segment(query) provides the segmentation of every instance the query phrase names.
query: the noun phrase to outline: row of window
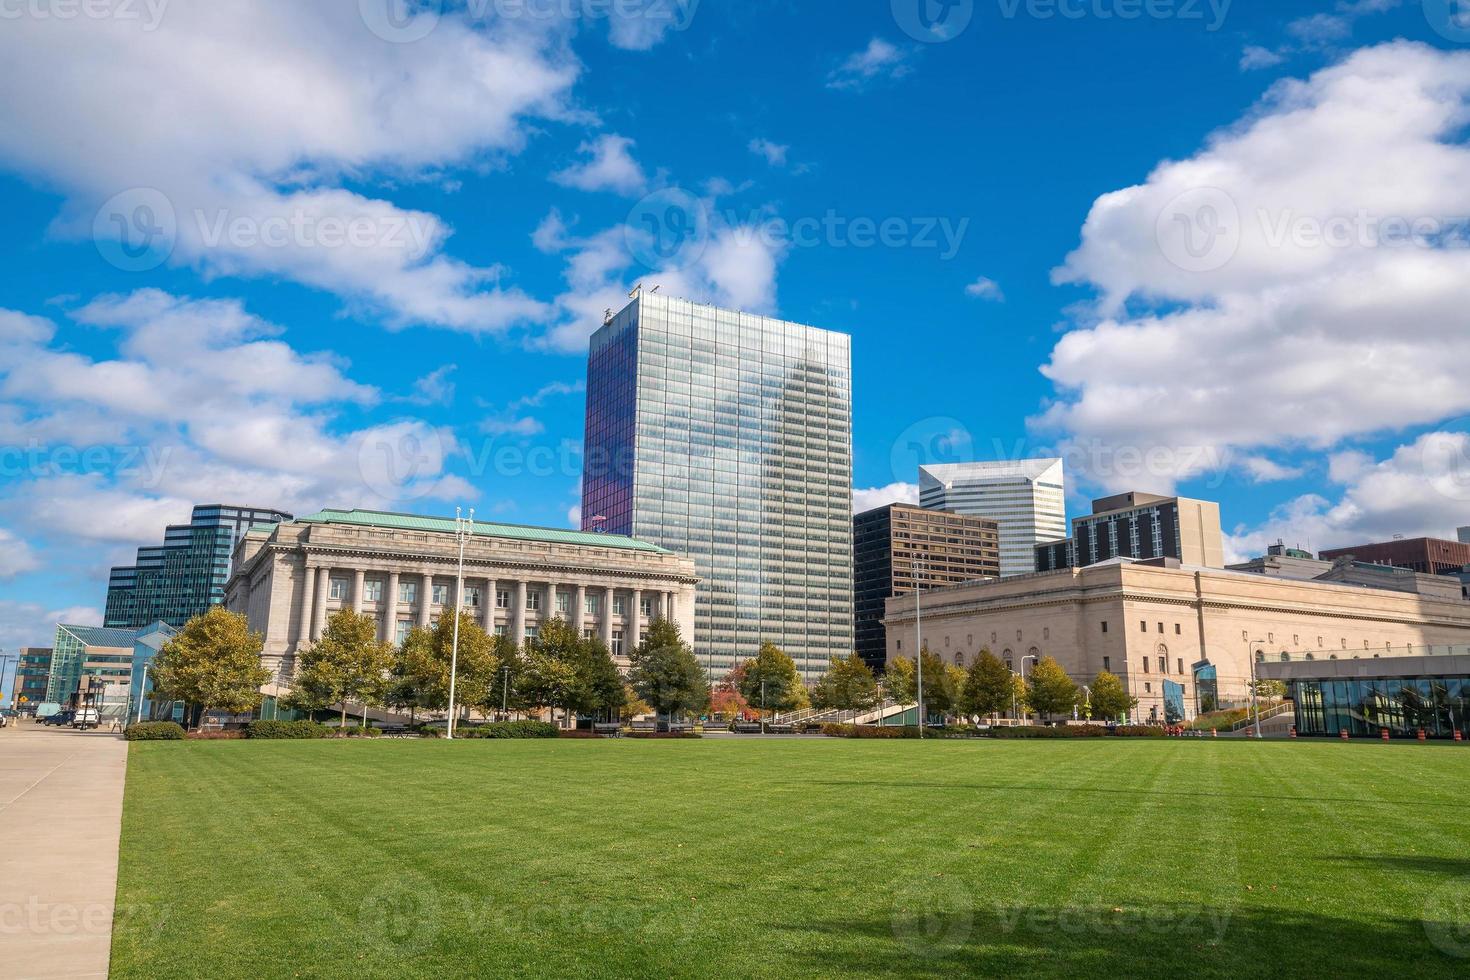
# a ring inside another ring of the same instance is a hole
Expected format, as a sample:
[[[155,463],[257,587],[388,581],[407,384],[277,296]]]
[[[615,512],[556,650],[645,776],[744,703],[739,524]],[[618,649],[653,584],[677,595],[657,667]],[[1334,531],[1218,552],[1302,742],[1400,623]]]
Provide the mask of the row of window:
[[[419,595],[418,582],[399,582],[398,599],[399,605],[414,605]],[[328,596],[333,600],[346,601],[350,593],[350,582],[344,578],[331,578]],[[383,584],[382,580],[365,580],[363,601],[376,603],[382,600]],[[449,604],[449,585],[434,583],[431,588],[430,605],[444,606]],[[477,587],[465,586],[463,606],[468,609],[479,609],[482,605],[482,590]],[[542,590],[527,589],[525,610],[538,612],[544,603]],[[584,614],[594,616],[598,615],[602,607],[602,596],[588,593],[584,598]],[[556,611],[563,613],[570,612],[573,599],[573,593],[559,591],[554,594]],[[495,603],[497,609],[512,609],[513,593],[509,590],[496,590]],[[640,613],[647,618],[652,616],[653,606],[652,597],[642,596],[640,600]],[[613,599],[613,614],[625,615],[627,597],[615,595]]]

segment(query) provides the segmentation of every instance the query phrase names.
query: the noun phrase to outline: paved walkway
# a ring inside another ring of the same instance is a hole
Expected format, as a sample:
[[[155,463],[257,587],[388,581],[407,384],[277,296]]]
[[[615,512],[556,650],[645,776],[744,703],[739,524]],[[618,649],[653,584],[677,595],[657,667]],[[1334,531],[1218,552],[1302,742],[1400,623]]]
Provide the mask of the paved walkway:
[[[49,728],[28,722],[0,729],[0,976],[22,978],[107,977],[117,875],[119,841],[127,744],[117,735]]]

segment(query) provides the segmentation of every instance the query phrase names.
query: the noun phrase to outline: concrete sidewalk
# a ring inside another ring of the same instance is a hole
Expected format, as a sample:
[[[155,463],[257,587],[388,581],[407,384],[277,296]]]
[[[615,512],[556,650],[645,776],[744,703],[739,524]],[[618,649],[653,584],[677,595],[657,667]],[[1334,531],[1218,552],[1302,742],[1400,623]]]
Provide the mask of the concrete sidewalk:
[[[48,728],[30,722],[0,730],[0,976],[23,978],[107,977],[115,898],[127,744],[119,735]]]

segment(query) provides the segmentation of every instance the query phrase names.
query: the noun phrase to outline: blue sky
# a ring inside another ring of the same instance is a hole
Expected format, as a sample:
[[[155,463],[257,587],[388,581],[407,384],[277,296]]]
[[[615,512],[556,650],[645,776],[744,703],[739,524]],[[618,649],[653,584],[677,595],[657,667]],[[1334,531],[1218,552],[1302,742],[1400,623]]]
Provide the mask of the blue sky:
[[[536,0],[412,5],[393,0],[313,4],[118,0],[97,16],[62,16],[46,2],[16,8],[0,32],[0,222],[0,446],[0,649],[47,642],[56,619],[96,620],[108,569],[206,499],[284,507],[373,506],[445,514],[461,503],[492,519],[563,526],[576,518],[585,338],[636,282],[854,334],[855,482],[861,506],[911,495],[917,462],[1065,453],[1074,513],[1098,490],[1171,488],[1222,501],[1232,552],[1246,555],[1279,536],[1318,548],[1401,532],[1450,534],[1470,517],[1466,435],[1470,292],[1463,223],[1470,214],[1470,11],[1457,0],[1071,0],[848,0],[823,4]]]

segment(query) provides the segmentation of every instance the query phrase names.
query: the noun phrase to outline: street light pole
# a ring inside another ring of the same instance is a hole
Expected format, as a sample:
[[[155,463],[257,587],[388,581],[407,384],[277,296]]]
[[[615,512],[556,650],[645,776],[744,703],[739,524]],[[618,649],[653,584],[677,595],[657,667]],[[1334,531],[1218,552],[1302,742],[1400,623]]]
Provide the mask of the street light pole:
[[[449,711],[446,736],[450,739],[454,738],[455,716],[455,703],[457,672],[457,654],[463,586],[464,556],[467,538],[473,531],[474,509],[470,508],[468,520],[461,519],[461,509],[456,507],[455,531],[458,548],[458,563],[456,583],[453,598],[454,607],[453,611],[454,619],[451,658],[451,672],[449,694]]]
[[[139,687],[138,700],[136,708],[136,719],[137,723],[141,723],[141,714],[143,702],[146,694],[146,689],[147,675],[149,664],[145,661],[142,666],[141,682]]]
[[[913,561],[915,587],[916,647],[917,706],[918,738],[923,739],[925,721],[923,691],[923,671],[922,656],[924,649],[922,638],[921,604],[922,582],[919,574],[924,565],[923,560],[916,557]]]

